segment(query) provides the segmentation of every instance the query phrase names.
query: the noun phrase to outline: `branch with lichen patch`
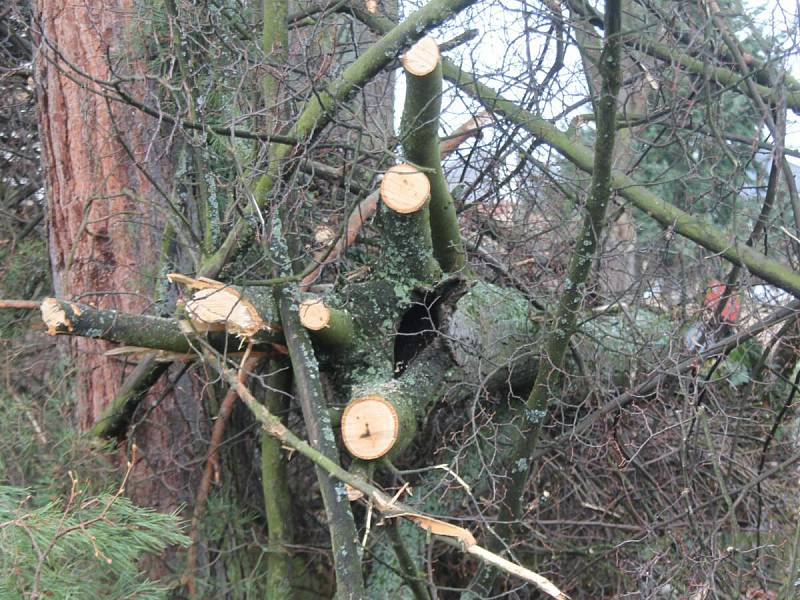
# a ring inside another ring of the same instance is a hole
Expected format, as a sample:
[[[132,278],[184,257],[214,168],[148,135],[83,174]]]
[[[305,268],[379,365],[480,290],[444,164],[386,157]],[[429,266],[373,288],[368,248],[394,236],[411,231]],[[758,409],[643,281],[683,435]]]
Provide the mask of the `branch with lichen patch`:
[[[299,319],[296,304],[290,289],[283,289],[279,300],[280,312],[290,356],[297,395],[308,434],[315,451],[338,468],[338,451],[320,381],[319,370],[309,338]],[[346,493],[341,485],[337,486],[326,470],[318,468],[317,474],[330,532],[337,586],[337,597],[356,600],[365,597],[364,585],[357,543],[357,534],[349,503],[345,501]],[[247,389],[242,384],[237,389]],[[259,409],[267,410],[260,404]]]
[[[177,353],[188,353],[192,351],[188,337],[178,320],[151,316],[130,314],[108,309],[100,309],[89,305],[50,298],[45,298],[40,305],[42,317],[49,335],[66,335],[86,337],[120,343],[131,346],[156,349]]]

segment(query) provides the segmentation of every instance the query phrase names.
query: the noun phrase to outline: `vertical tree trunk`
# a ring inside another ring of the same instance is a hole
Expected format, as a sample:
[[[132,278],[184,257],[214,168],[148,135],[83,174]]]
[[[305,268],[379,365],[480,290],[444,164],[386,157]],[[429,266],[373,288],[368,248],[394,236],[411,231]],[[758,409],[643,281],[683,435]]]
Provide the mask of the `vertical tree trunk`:
[[[78,298],[101,307],[140,313],[150,304],[154,277],[143,269],[155,262],[158,236],[155,190],[126,152],[126,145],[138,161],[147,161],[147,169],[160,180],[162,163],[152,128],[135,112],[120,105],[108,105],[103,97],[74,81],[87,82],[86,77],[109,80],[108,57],[123,48],[123,32],[132,2],[128,0],[97,0],[77,3],[66,0],[36,0],[42,36],[37,59],[39,118],[47,202],[51,264],[56,296]],[[101,410],[119,389],[124,369],[122,363],[103,358],[104,345],[90,340],[70,339],[70,352],[80,370],[77,385],[79,425],[83,428],[91,426]],[[81,73],[71,70],[68,61]],[[125,132],[123,139],[116,132]]]
[[[164,217],[159,208],[164,202],[154,184],[161,186],[170,169],[155,121],[124,105],[106,102],[91,79],[110,80],[109,60],[125,74],[137,67],[136,58],[123,55],[130,46],[125,33],[136,26],[132,0],[34,0],[39,34],[36,73],[51,266],[56,296],[139,314],[151,306],[159,262],[158,252]],[[138,445],[138,459],[127,489],[136,503],[170,511],[182,504],[191,504],[198,469],[186,469],[198,457],[191,434],[200,421],[201,404],[192,398],[189,382],[183,381],[163,399],[164,387],[156,387],[142,404],[140,422],[128,440]],[[133,368],[121,359],[104,357],[107,343],[78,337],[66,341],[75,369],[76,420],[81,430],[90,428],[118,391],[126,375]],[[165,572],[163,564],[150,569],[153,577]]]
[[[637,238],[634,217],[629,207],[624,207],[618,210],[612,210],[602,243],[598,273],[598,290],[606,302],[618,300],[632,293],[634,284],[638,279],[636,259],[636,242]],[[618,104],[622,115],[646,115],[648,95],[651,91],[647,76],[632,77],[643,68],[629,57],[622,57],[622,70],[628,76],[618,97]],[[594,48],[599,47],[598,34],[587,21],[579,21],[575,30],[577,39],[583,48],[582,57],[583,67],[590,89],[596,94],[602,84],[596,61],[598,54]],[[614,165],[616,169],[626,172],[635,162],[638,155],[635,143],[635,129],[625,128],[617,132],[619,142],[615,146]],[[624,29],[632,30],[643,25],[628,1],[623,12]]]

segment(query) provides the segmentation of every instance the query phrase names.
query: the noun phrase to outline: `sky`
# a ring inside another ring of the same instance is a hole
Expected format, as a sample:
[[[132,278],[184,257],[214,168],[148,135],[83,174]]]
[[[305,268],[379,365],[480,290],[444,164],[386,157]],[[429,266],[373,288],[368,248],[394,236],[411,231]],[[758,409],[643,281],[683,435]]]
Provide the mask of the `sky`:
[[[436,32],[433,36],[441,43],[470,28],[477,29],[480,37],[448,55],[455,60],[463,62],[464,68],[487,75],[485,81],[497,89],[504,88],[503,77],[492,77],[493,72],[499,74],[516,67],[517,71],[525,58],[508,53],[513,40],[520,40],[525,23],[520,17],[519,8],[523,3],[516,0],[501,0],[481,3]],[[798,23],[798,3],[786,0],[769,0],[765,1],[744,0],[747,12],[756,11],[754,17],[767,37],[774,31],[782,31],[786,39],[784,47],[789,57],[785,62],[789,72],[800,81],[800,57],[790,52],[791,47],[800,45],[800,27]],[[560,113],[563,107],[585,95],[585,82],[574,76],[565,84],[564,95],[555,102],[542,108],[545,117]],[[451,94],[446,94],[442,122],[445,133],[462,124],[469,113],[468,108]],[[800,151],[800,117],[788,110],[786,147]],[[579,55],[574,46],[570,46],[566,58],[565,72],[579,72]],[[403,97],[405,92],[404,77],[398,77],[396,123],[399,127]],[[523,88],[501,90],[507,96],[518,100]],[[587,111],[585,105],[558,123],[562,130],[573,115]],[[405,1],[403,5],[407,14],[420,3]],[[524,44],[517,43],[512,46],[520,52],[525,52]],[[800,159],[787,157],[793,164],[800,165]],[[529,5],[535,8],[542,6],[537,3]],[[535,54],[537,49],[532,47],[531,52]]]

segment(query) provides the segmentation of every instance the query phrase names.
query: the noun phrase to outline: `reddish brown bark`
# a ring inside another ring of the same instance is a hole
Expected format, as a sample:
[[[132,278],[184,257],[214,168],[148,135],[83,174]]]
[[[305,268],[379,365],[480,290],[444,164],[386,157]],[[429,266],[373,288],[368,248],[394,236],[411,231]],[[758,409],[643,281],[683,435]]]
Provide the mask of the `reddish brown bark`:
[[[141,116],[120,105],[109,106],[86,78],[111,79],[107,58],[117,54],[125,43],[123,30],[130,15],[131,0],[37,0],[41,38],[37,59],[39,118],[47,198],[50,253],[56,295],[66,298],[78,298],[101,307],[140,313],[149,305],[154,274],[142,272],[142,265],[153,265],[158,246],[157,197],[152,187],[129,156],[123,144],[159,179],[161,170],[156,135]],[[71,354],[78,365],[78,418],[81,428],[89,427],[120,386],[124,373],[121,363],[103,358],[104,344],[80,338],[69,340]],[[125,132],[121,140],[115,132]]]
[[[135,28],[132,0],[35,0],[36,24],[39,28],[36,68],[40,131],[46,192],[50,256],[56,296],[138,314],[151,306],[164,216],[161,208],[165,202],[149,178],[161,185],[171,168],[155,120],[119,103],[108,103],[92,80],[112,80],[109,61],[125,75],[137,69],[136,57],[122,55],[132,47],[127,37]],[[138,459],[127,486],[135,502],[162,510],[173,510],[182,504],[190,505],[198,477],[193,465],[199,454],[202,408],[186,377],[168,395],[162,383],[141,405],[128,441],[138,444]],[[72,338],[66,341],[75,368],[76,419],[81,430],[87,430],[117,393],[130,367],[119,359],[104,357],[108,344],[86,338]],[[151,577],[172,569],[158,565],[149,567]],[[145,89],[128,88],[127,93],[141,97]]]

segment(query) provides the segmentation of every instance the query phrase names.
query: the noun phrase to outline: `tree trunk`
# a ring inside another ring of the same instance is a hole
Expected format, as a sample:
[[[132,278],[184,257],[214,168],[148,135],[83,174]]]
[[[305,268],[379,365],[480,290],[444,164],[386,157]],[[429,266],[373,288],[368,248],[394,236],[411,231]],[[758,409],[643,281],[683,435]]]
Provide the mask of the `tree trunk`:
[[[171,169],[155,122],[134,109],[106,101],[92,81],[113,79],[108,61],[137,73],[137,58],[124,55],[129,47],[125,33],[134,21],[132,0],[97,0],[76,3],[65,0],[36,0],[35,6],[40,32],[36,69],[41,140],[51,266],[56,296],[138,315],[152,305],[159,260],[163,200],[155,185],[160,186]],[[138,460],[127,489],[135,502],[167,512],[191,501],[199,469],[185,469],[197,458],[197,429],[202,405],[192,398],[190,382],[183,380],[163,399],[164,386],[153,388],[134,420],[142,421],[128,439],[138,445]],[[76,419],[80,430],[91,428],[106,406],[115,398],[132,366],[124,360],[103,356],[110,343],[82,337],[68,337],[64,343],[75,366]],[[151,577],[169,571],[161,564],[151,566]]]
[[[108,55],[121,51],[124,28],[133,3],[127,0],[107,0],[78,4],[61,0],[38,0],[37,5],[42,37],[37,60],[39,116],[48,210],[49,247],[56,296],[138,314],[149,305],[153,287],[153,274],[143,270],[155,261],[159,233],[154,205],[159,200],[153,186],[140,172],[135,161],[147,160],[150,174],[160,180],[165,165],[151,126],[130,110],[108,104],[103,97],[73,80],[85,81],[86,77],[109,80]],[[118,390],[124,374],[124,364],[103,358],[104,344],[80,338],[69,339],[70,354],[81,366],[77,384],[77,416],[81,428],[88,428]],[[77,75],[69,65],[81,71]]]

